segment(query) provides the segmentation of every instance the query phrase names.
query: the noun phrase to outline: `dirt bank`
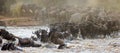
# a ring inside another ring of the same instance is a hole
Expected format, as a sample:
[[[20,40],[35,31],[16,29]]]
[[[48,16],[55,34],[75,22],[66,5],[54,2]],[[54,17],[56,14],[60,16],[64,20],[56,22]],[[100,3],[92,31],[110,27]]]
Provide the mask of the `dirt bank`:
[[[41,21],[36,21],[29,17],[10,17],[0,16],[0,21],[5,22],[6,25],[9,26],[32,26],[41,25],[40,22]]]

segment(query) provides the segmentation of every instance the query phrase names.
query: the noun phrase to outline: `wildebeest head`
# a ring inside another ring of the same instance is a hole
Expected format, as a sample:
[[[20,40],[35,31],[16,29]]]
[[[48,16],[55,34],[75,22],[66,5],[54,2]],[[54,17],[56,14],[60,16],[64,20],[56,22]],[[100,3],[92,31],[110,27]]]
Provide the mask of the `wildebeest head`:
[[[0,29],[0,36],[4,39],[8,40],[15,41],[16,36],[15,38],[15,36],[4,29]]]
[[[16,39],[15,40],[16,37],[12,34],[10,33],[8,37],[6,37],[8,41],[9,40],[15,41]]]
[[[36,38],[40,38],[41,29],[40,29],[36,31],[32,34],[34,34],[38,37]]]
[[[10,33],[4,29],[0,29],[0,36],[6,35]]]
[[[41,34],[43,35],[47,35],[47,31],[45,30],[41,30]]]

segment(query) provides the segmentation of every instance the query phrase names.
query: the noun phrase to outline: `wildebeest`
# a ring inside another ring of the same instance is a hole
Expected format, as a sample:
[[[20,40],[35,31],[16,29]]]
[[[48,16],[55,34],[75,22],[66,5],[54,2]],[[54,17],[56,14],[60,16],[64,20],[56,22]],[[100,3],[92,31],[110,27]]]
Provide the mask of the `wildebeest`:
[[[32,40],[29,38],[19,38],[19,46],[24,47],[40,47],[41,45],[42,44],[37,44]]]
[[[9,41],[15,41],[16,39],[16,37],[19,41],[19,45],[23,47],[31,47],[29,46],[36,47],[40,47],[42,45],[34,43],[33,39],[32,41],[31,38],[22,38],[15,36],[4,29],[0,29],[0,36],[4,39],[8,40]]]
[[[47,40],[49,39],[48,36],[48,32],[47,31],[43,29],[40,29],[36,31],[35,31],[34,35],[35,33],[37,37],[41,42],[45,43],[50,41]]]
[[[49,33],[45,30],[42,30],[41,33],[41,42],[45,42],[43,43],[48,42],[49,38],[48,39],[48,34],[46,33]]]
[[[80,33],[79,28],[79,26],[75,25],[73,27],[73,24],[70,28],[70,33],[72,34],[73,38],[75,38],[76,39],[79,35],[79,31]]]
[[[14,43],[4,43],[1,49],[2,50],[7,50],[11,51],[12,50],[16,50],[23,51],[23,50],[16,47]]]
[[[79,28],[80,27],[76,24],[75,23],[63,22],[64,23],[60,23],[50,24],[50,30],[55,29],[59,32],[61,32],[65,33],[66,31],[70,34],[72,34],[72,36],[75,40],[77,38],[80,31]]]
[[[64,49],[62,48],[66,47],[66,45],[62,39],[61,38],[63,37],[62,34],[60,34],[60,33],[55,30],[57,29],[53,29],[53,30],[49,32],[49,37],[51,42],[55,44],[59,44],[58,50],[59,49]],[[60,37],[61,35],[62,37]]]
[[[33,35],[34,33],[37,37],[39,40],[41,38],[41,34],[39,33],[41,33],[41,29],[38,30],[33,33]]]
[[[4,39],[8,40],[9,41],[15,41],[15,38],[18,38],[4,29],[0,29],[0,36]]]
[[[50,43],[50,42],[55,44],[59,44],[58,50],[59,49],[64,49],[62,48],[66,47],[66,45],[63,40],[64,38],[63,34],[59,32],[55,29],[51,29],[50,32],[47,32],[47,31],[43,29],[42,31],[42,29],[35,32],[36,33],[40,36],[41,41],[40,39],[40,41],[44,43]],[[65,34],[67,34],[66,32]]]
[[[107,38],[105,37],[109,36],[113,33],[120,30],[120,23],[117,19],[116,21],[114,20],[100,20],[100,19],[96,22],[91,19],[92,20],[85,21],[87,22],[82,23],[79,25],[81,32],[82,37],[83,39],[88,38],[93,38],[91,39],[98,37],[99,36],[103,38]],[[103,36],[104,37],[101,36],[102,34]],[[95,23],[94,24],[94,22],[95,22]],[[111,37],[112,37],[113,36],[111,36]]]

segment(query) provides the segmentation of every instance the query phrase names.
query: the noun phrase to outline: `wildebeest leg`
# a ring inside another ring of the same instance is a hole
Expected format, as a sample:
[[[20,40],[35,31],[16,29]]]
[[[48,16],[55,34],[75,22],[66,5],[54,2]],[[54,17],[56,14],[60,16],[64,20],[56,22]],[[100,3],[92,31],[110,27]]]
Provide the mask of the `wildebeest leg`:
[[[2,43],[3,42],[1,37],[0,40],[0,47]]]
[[[10,43],[10,48],[8,49],[12,50],[16,50],[23,51],[22,49],[16,47],[15,44],[11,43]]]
[[[104,32],[103,37],[104,38],[108,37],[107,36],[106,32]],[[109,35],[110,35],[110,34],[109,33]]]
[[[87,34],[81,33],[83,39],[85,39],[85,38]]]
[[[82,39],[85,39],[87,35],[86,31],[85,30],[81,28],[80,31],[81,29],[81,33]]]
[[[66,48],[66,44],[63,44],[59,45],[58,49],[62,49]]]
[[[105,37],[102,38],[106,38],[106,35],[102,35]]]
[[[2,50],[8,50],[8,47],[7,46],[9,45],[5,44],[4,44],[1,49]]]
[[[78,36],[78,34],[72,34],[74,39],[76,39]]]
[[[81,37],[82,35],[82,39],[85,39],[85,37],[82,33]]]
[[[14,44],[12,43],[8,43],[8,50],[15,50]]]
[[[90,35],[90,38],[93,39],[95,38],[95,35]]]
[[[41,45],[42,44],[38,44],[35,43],[31,46],[34,47],[40,47]]]

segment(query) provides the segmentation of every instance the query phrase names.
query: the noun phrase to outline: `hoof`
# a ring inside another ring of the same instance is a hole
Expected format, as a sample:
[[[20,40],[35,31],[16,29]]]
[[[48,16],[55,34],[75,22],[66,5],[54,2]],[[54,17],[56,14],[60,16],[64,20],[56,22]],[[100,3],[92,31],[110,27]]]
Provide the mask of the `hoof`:
[[[22,51],[22,49],[17,48],[14,43],[6,43],[2,46],[1,50],[5,51],[3,50],[9,50],[9,51],[13,50],[17,50]]]

